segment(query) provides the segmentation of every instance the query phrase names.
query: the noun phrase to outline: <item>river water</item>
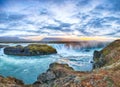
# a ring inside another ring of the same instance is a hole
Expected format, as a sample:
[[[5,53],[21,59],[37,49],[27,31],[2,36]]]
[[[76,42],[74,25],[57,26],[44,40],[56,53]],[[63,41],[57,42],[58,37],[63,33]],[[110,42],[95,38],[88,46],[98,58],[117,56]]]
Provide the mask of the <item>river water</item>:
[[[34,56],[17,56],[5,55],[3,51],[4,49],[5,48],[0,48],[0,75],[5,76],[12,76],[22,80],[27,84],[34,83],[36,80],[38,75],[44,72],[49,68],[49,64],[53,63],[54,62],[62,63],[66,63],[70,66],[74,68],[74,70],[79,71],[91,71],[92,69],[93,63],[92,65],[93,58],[93,54],[94,50],[100,50],[108,44],[104,43],[99,43],[101,44],[96,43],[91,45],[91,43],[86,45],[82,44],[83,45],[79,44],[71,44],[66,43],[68,44],[63,43],[65,44],[47,44],[53,47],[57,50],[57,54],[50,55]],[[21,43],[19,44],[24,46],[25,46],[29,44],[30,43]],[[7,45],[13,46],[18,45],[18,44],[11,43]]]

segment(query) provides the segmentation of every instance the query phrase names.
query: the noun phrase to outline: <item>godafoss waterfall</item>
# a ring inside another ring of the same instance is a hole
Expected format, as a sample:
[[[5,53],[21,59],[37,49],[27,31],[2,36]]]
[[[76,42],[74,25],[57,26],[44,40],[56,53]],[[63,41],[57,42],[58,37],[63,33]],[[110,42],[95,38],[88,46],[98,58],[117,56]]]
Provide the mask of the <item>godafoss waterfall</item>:
[[[79,43],[63,43],[57,44],[59,43],[50,44],[52,43],[47,43],[47,45],[49,45],[56,49],[57,50],[57,54],[46,55],[30,56],[24,56],[6,55],[4,53],[4,47],[2,48],[0,48],[0,75],[5,76],[12,76],[19,79],[24,81],[27,85],[28,84],[32,83],[36,81],[38,75],[44,72],[48,69],[50,64],[54,62],[62,63],[66,63],[70,66],[74,68],[74,70],[79,71],[91,71],[93,66],[93,52],[96,50],[100,50],[105,47],[108,43],[109,42],[83,42]],[[20,45],[25,46],[29,44],[30,43],[24,43],[20,44],[16,43],[10,43],[6,45],[13,46]],[[2,43],[1,45],[3,45]]]

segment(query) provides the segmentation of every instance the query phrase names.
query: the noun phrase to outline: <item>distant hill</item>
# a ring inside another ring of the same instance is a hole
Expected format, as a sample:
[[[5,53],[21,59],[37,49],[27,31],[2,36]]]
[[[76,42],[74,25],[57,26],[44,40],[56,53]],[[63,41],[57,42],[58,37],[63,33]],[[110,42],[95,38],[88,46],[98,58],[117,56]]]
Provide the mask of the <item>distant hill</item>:
[[[56,37],[47,37],[45,38],[44,38],[40,41],[43,42],[69,42],[76,41],[77,42],[79,40],[68,38],[64,38],[60,37],[62,38],[58,37],[54,38]]]
[[[5,36],[7,37],[0,37],[0,43],[37,43],[35,42],[42,43],[69,43],[76,42],[74,43],[78,42],[78,43],[82,41],[83,42],[84,40],[85,43],[93,40],[88,40],[88,41],[77,38],[78,39],[74,38],[72,38],[68,37],[70,38],[64,37],[45,37],[42,39],[40,41],[38,37],[38,40],[33,40],[32,38],[30,39],[25,39],[17,37],[9,37]],[[99,41],[98,40],[98,42],[99,42]]]
[[[0,43],[7,42],[28,42],[29,40],[22,39],[18,37],[0,37]]]
[[[27,40],[28,39],[24,39],[17,37],[0,37],[0,43],[2,43],[6,42],[4,43],[9,42],[7,43],[14,42],[44,42],[42,43],[47,42],[80,42],[78,40],[69,38],[57,37],[46,37],[41,40],[37,41],[38,40],[34,41],[33,41],[29,39]]]

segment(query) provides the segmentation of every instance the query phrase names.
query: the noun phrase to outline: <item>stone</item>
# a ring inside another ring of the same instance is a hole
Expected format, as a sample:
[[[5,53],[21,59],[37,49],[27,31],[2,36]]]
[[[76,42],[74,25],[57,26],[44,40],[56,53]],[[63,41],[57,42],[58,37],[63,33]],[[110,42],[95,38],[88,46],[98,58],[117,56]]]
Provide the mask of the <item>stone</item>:
[[[45,83],[45,82],[54,80],[56,77],[53,71],[49,71],[45,73],[42,73],[38,78],[38,82]]]
[[[20,45],[10,47],[6,47],[4,50],[4,53],[7,55],[11,55],[24,56],[30,56],[43,55],[53,54],[57,53],[56,49],[53,48],[53,47],[43,44],[31,44],[29,45],[24,47]]]
[[[100,58],[101,54],[101,52],[100,51],[96,51],[95,49],[93,56],[93,58]]]

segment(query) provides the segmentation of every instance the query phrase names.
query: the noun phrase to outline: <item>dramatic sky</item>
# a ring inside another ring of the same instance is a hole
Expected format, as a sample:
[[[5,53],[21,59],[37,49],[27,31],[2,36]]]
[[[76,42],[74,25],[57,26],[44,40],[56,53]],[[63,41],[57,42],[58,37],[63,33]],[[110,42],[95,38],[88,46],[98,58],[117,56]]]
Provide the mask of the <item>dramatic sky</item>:
[[[120,0],[0,0],[0,36],[17,36],[21,37],[32,36],[79,36],[99,36],[116,37],[120,37]]]

